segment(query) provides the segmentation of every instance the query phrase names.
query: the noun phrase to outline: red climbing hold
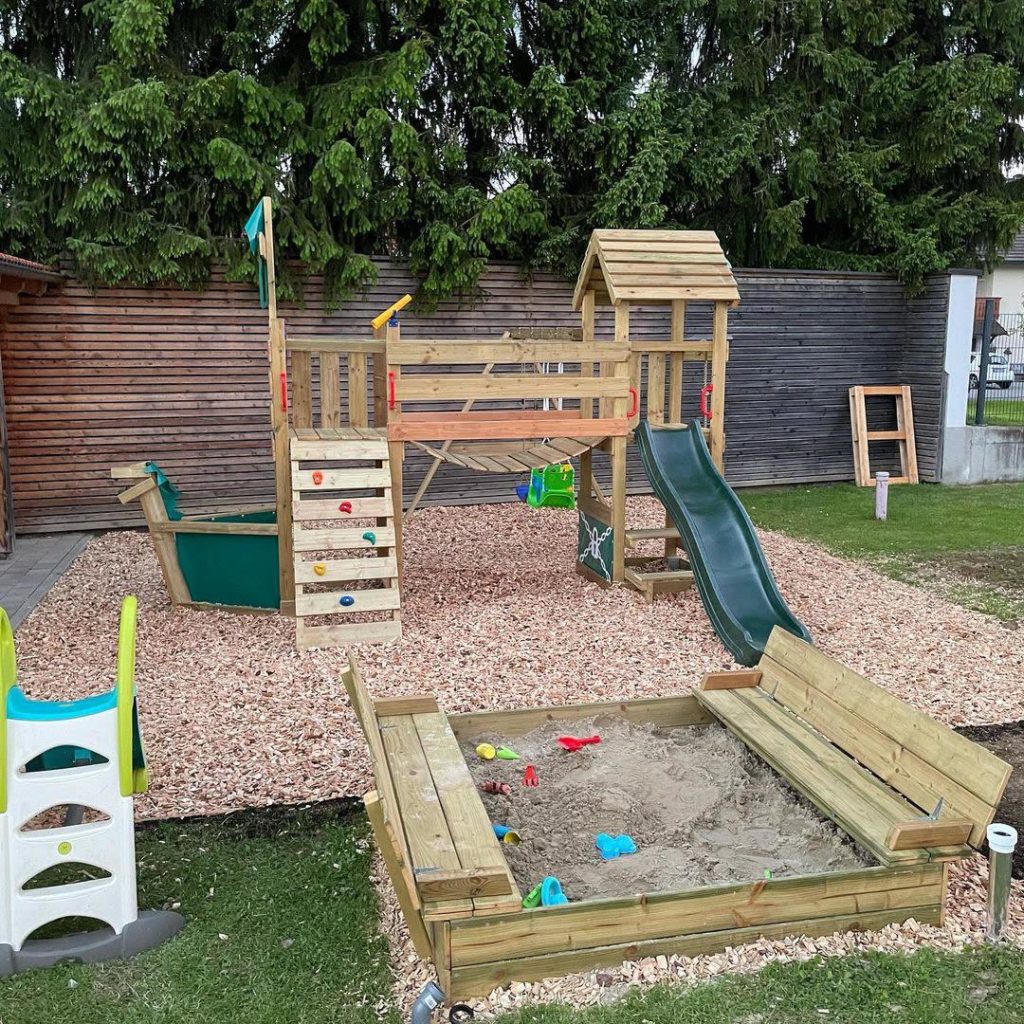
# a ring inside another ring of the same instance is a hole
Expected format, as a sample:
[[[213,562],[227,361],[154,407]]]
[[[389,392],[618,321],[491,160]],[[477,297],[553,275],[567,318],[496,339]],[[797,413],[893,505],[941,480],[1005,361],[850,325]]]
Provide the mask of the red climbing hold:
[[[351,502],[346,500],[339,503],[338,508],[339,512],[345,513],[347,514],[352,512],[352,506]]]
[[[323,473],[320,471],[314,471],[312,474],[312,481],[314,485],[318,486],[322,484],[323,480]]]

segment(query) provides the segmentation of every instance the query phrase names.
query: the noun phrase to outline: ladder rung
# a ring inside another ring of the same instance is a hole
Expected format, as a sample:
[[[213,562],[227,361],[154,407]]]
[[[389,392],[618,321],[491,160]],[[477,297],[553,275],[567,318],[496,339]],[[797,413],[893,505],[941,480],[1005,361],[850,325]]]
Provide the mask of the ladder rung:
[[[391,480],[389,469],[372,467],[345,469],[304,470],[297,468],[293,462],[292,471],[292,490],[309,492],[360,489],[390,488]]]
[[[639,541],[654,539],[666,539],[679,540],[679,532],[673,527],[660,527],[658,528],[650,528],[628,529],[625,532],[625,540],[627,545],[633,544]]]
[[[384,460],[388,455],[387,440],[307,440],[292,438],[290,451],[292,461]]]
[[[359,580],[397,577],[397,561],[393,556],[327,560],[318,562],[295,559],[295,579],[297,584],[308,584],[332,582],[353,582]],[[316,572],[317,568],[321,568],[322,572]]]
[[[867,441],[898,440],[906,440],[906,432],[903,430],[891,430],[887,431],[868,431],[866,435]]]
[[[400,608],[400,593],[397,587],[391,588],[367,590],[353,590],[350,594],[340,590],[310,594],[296,593],[296,616],[325,615],[348,615],[364,612],[374,612],[396,610]],[[340,600],[344,595],[354,598],[353,604],[347,606],[340,604]]]
[[[316,499],[309,497],[300,500],[296,497],[292,504],[292,513],[294,521],[337,520],[340,524],[352,519],[367,518],[393,518],[395,510],[390,494],[390,488],[385,488],[385,495],[381,497],[367,497]],[[352,511],[344,512],[338,507],[343,501],[347,501]]]
[[[294,530],[293,539],[293,550],[297,552],[322,551],[334,551],[367,548],[386,548],[395,546],[395,535],[393,527],[381,527],[366,529],[356,528],[347,529],[330,529],[320,530],[299,528]],[[372,542],[364,538],[364,533],[371,533],[375,537]]]
[[[380,643],[398,639],[402,636],[402,625],[399,619],[376,622],[334,624],[327,626],[306,626],[301,618],[297,620],[297,645],[302,651],[311,647],[343,646],[361,643]]]

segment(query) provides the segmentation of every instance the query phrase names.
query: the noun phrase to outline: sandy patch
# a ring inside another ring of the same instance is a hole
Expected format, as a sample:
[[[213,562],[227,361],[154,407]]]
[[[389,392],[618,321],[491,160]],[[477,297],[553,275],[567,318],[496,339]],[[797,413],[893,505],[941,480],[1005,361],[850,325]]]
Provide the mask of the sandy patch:
[[[521,835],[521,844],[502,846],[517,882],[524,895],[546,875],[556,875],[570,901],[689,889],[707,885],[788,876],[861,867],[874,862],[861,858],[848,841],[723,727],[711,726],[659,730],[651,726],[608,717],[581,722],[553,722],[508,742],[523,761],[481,760],[473,751],[479,741],[501,745],[507,738],[484,733],[462,747],[474,779],[508,782],[510,795],[481,794],[493,822],[512,826]],[[630,835],[638,852],[605,861],[594,843],[598,833]],[[558,735],[588,736],[597,733],[602,742],[570,754],[557,745]],[[536,788],[523,785],[524,764],[534,764],[540,782]]]

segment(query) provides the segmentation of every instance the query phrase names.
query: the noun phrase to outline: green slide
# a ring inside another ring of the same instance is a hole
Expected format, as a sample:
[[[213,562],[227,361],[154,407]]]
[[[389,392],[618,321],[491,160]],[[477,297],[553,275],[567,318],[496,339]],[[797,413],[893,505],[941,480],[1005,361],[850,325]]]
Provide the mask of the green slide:
[[[752,666],[758,660],[773,628],[778,625],[808,642],[811,635],[785,604],[765,559],[754,528],[742,504],[716,468],[708,450],[698,421],[685,428],[653,427],[644,420],[635,433],[646,474],[683,540],[702,601],[721,641],[739,663]]]

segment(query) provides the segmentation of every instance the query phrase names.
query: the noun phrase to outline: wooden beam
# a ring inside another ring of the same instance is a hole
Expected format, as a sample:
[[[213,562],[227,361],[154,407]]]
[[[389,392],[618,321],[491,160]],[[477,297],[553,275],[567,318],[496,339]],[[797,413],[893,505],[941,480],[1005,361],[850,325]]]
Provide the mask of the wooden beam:
[[[438,709],[436,698],[428,693],[419,695],[386,697],[375,700],[373,704],[374,710],[378,717],[427,713],[436,713]]]
[[[555,413],[543,414],[551,418],[544,421],[516,415],[513,411],[506,411],[507,419],[488,419],[476,421],[467,418],[470,414],[449,413],[445,418],[423,422],[418,419],[418,414],[407,414],[397,422],[389,423],[388,438],[393,442],[409,441],[495,439],[528,439],[549,436],[577,437],[584,434],[597,437],[620,437],[624,440],[629,431],[628,422],[625,418],[599,419],[582,421],[578,418]]]
[[[706,691],[747,688],[754,687],[760,683],[763,673],[758,669],[746,670],[715,672],[706,673],[698,689]]]
[[[965,844],[969,841],[975,823],[965,817],[934,820],[917,820],[894,825],[887,838],[888,849],[899,850],[947,846]]]
[[[490,868],[429,871],[429,873],[418,873],[416,877],[417,890],[423,902],[434,902],[442,900],[510,895],[511,891],[507,869],[495,866]]]

